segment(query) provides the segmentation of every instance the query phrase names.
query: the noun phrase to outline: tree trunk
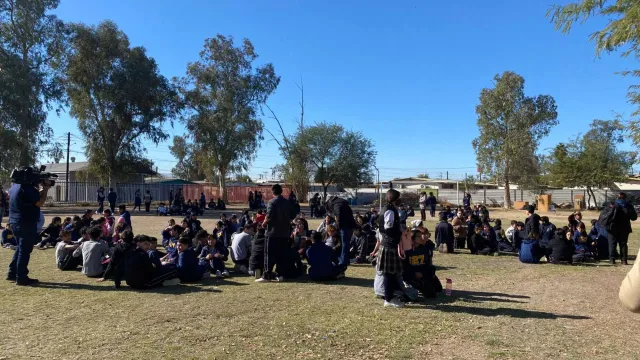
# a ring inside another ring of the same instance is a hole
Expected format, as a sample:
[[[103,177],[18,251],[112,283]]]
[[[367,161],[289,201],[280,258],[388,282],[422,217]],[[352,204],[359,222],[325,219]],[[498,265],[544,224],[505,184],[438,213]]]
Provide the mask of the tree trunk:
[[[587,197],[587,202],[586,206],[587,210],[589,207],[590,201],[591,203],[591,198],[592,198],[590,189],[591,189],[588,185],[586,189]]]
[[[504,202],[504,206],[506,209],[510,209],[511,207],[511,202],[510,189],[509,178],[505,173],[504,193],[504,197],[505,201]]]
[[[329,184],[323,184],[323,200],[326,201],[327,199],[327,191]]]
[[[589,197],[589,201],[587,204],[587,209],[591,199],[593,199],[594,205],[597,211],[598,207],[598,204],[597,199],[592,187],[587,187],[587,193]]]
[[[226,183],[226,169],[220,168],[218,169],[219,173],[219,187],[222,198],[226,204],[228,201]]]

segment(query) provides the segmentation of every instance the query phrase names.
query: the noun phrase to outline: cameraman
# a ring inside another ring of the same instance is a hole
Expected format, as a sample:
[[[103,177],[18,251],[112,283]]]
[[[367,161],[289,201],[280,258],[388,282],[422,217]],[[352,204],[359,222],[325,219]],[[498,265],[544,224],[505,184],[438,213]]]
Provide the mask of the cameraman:
[[[16,240],[18,244],[8,270],[7,280],[12,281],[16,281],[16,284],[22,286],[37,285],[39,280],[28,278],[28,265],[33,247],[38,241],[38,232],[37,225],[40,215],[40,207],[45,203],[48,191],[52,183],[48,180],[41,181],[40,184],[34,183],[30,184],[26,183],[22,184],[18,184],[12,179],[13,184],[9,191],[9,221]]]

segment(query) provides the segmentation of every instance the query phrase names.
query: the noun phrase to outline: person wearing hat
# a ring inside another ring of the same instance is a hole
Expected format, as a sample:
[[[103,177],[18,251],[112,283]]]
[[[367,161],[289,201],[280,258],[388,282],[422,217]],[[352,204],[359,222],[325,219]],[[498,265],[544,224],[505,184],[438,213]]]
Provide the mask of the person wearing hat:
[[[536,233],[539,233],[540,225],[540,221],[541,219],[539,215],[535,213],[535,206],[530,204],[527,208],[527,216],[528,216],[525,222],[525,232],[527,235],[532,233],[535,229]]]
[[[455,238],[453,226],[449,223],[446,214],[442,213],[440,216],[440,221],[435,230],[435,235],[436,245],[439,249],[441,245],[446,244],[446,253],[454,253],[454,240]]]

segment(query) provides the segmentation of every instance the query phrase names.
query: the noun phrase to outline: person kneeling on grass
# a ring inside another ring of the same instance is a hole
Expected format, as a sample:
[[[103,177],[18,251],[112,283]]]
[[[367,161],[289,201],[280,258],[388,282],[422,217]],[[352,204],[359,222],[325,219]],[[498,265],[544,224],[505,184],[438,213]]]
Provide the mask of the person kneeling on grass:
[[[435,268],[432,263],[435,244],[428,239],[428,230],[423,228],[425,232],[418,229],[412,230],[411,234],[412,248],[405,250],[405,256],[403,268],[403,281],[422,293],[424,297],[430,298],[434,297],[442,291],[442,286],[435,273]]]
[[[522,263],[537,264],[541,261],[540,260],[544,254],[539,244],[539,232],[534,228],[526,239],[522,241],[519,258]]]
[[[106,242],[100,239],[103,230],[98,226],[95,226],[90,229],[89,234],[90,239],[87,241],[83,241],[77,249],[73,253],[73,257],[82,257],[82,265],[83,263],[82,273],[88,277],[92,277],[96,278],[101,277],[105,269],[102,262],[103,256],[109,252],[109,247]]]
[[[308,248],[306,253],[310,267],[308,274],[312,281],[326,281],[335,280],[340,274],[340,277],[344,277],[344,272],[341,272],[337,265],[333,261],[334,256],[333,249],[326,245],[324,242],[322,233],[318,232],[313,232],[311,237],[312,239],[312,245]]]
[[[572,237],[572,232],[569,227],[565,227],[556,230],[554,238],[551,239],[549,246],[551,252],[549,256],[549,262],[553,264],[559,264],[565,262],[571,264],[573,255],[575,250]]]
[[[199,256],[200,261],[199,265],[212,272],[215,273],[217,278],[226,277],[230,276],[227,270],[224,262],[227,257],[225,253],[220,251],[220,247],[217,245],[218,241],[213,235],[208,235],[208,245],[202,248],[202,250]]]
[[[136,236],[136,249],[129,253],[126,258],[124,264],[124,278],[128,286],[134,289],[148,289],[160,286],[168,286],[181,284],[178,278],[178,270],[171,268],[159,266],[153,262],[148,253],[151,249],[150,237],[145,236]]]
[[[56,245],[55,251],[56,263],[57,268],[64,271],[71,270],[75,270],[78,266],[82,265],[81,258],[79,257],[74,257],[73,252],[81,245],[76,243],[72,243],[71,238],[71,232],[63,229],[60,233],[60,237],[59,241]]]
[[[178,272],[178,276],[182,282],[188,283],[189,282],[196,282],[202,279],[211,277],[211,274],[208,270],[208,265],[199,264],[198,257],[194,250],[190,248],[191,240],[182,236],[178,242],[177,246],[178,254],[177,268]]]
[[[133,234],[130,230],[126,230],[122,234],[120,242],[116,244],[109,262],[102,278],[98,279],[98,282],[102,282],[108,279],[113,279],[115,283],[115,288],[117,289],[121,287],[121,282],[124,276],[124,264],[126,256],[136,248],[135,243],[141,240],[146,235],[137,235],[134,240]]]

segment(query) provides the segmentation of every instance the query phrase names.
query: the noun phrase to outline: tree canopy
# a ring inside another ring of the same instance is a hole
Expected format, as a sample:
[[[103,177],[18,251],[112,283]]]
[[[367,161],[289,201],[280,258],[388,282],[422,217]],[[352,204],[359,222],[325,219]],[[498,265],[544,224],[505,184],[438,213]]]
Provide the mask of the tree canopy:
[[[633,0],[582,0],[569,3],[565,6],[554,5],[547,13],[556,29],[568,34],[576,22],[581,24],[594,17],[599,17],[607,19],[606,25],[601,29],[591,34],[590,38],[595,44],[595,52],[598,57],[604,52],[610,53],[621,50],[621,57],[627,57],[631,55],[640,60],[640,33],[637,28],[640,21],[640,2]],[[640,90],[640,85],[634,85],[629,88],[627,96],[630,102],[639,108],[632,114],[633,118],[628,125],[633,143],[640,147]],[[621,74],[627,76],[640,77],[640,70],[633,70],[629,71],[621,71]]]
[[[173,144],[168,147],[172,155],[175,156],[178,161],[175,167],[171,168],[172,175],[178,178],[192,181],[199,180],[204,180],[206,177],[203,167],[199,163],[198,154],[197,154],[193,144],[187,142],[186,138],[182,136],[173,136]],[[212,179],[211,175],[208,179]]]
[[[65,83],[71,105],[70,114],[78,120],[78,126],[86,142],[85,150],[92,170],[113,184],[119,176],[149,166],[149,161],[142,156],[145,150],[140,140],[147,138],[156,144],[169,138],[162,126],[166,121],[170,121],[176,113],[176,93],[166,78],[160,75],[155,59],[147,56],[144,47],[131,47],[128,38],[113,22],[105,21],[96,26],[77,24],[72,26],[73,32],[68,57],[64,64],[65,68]]]
[[[627,178],[629,168],[635,161],[637,153],[618,150],[617,146],[624,141],[624,127],[620,121],[616,120],[609,121],[595,120],[590,124],[590,130],[583,136],[578,136],[574,141],[558,144],[552,151],[547,160],[546,165],[548,172],[548,180],[551,185],[561,187],[583,187],[587,189],[588,196],[593,199],[595,206],[599,206],[595,196],[594,189],[612,188],[616,182],[623,181]]]
[[[558,123],[555,99],[548,95],[526,96],[524,92],[524,78],[516,73],[508,71],[494,77],[495,87],[482,89],[480,96],[480,103],[476,106],[477,122],[480,135],[473,140],[473,146],[477,156],[478,165],[484,174],[501,178],[505,186],[505,207],[511,207],[510,183],[514,182],[529,185],[540,172],[539,164],[536,155],[539,140],[548,134],[551,128]]]
[[[188,64],[186,77],[176,79],[185,109],[183,120],[189,133],[189,138],[200,151],[203,158],[202,165],[215,169],[223,197],[226,201],[226,179],[228,174],[247,171],[250,163],[255,156],[262,136],[263,124],[258,115],[260,108],[277,87],[280,79],[276,74],[272,64],[267,64],[257,67],[253,64],[258,57],[252,44],[248,39],[244,39],[241,46],[235,47],[233,37],[218,36],[206,39],[199,61]]]
[[[59,73],[51,66],[64,48],[65,36],[65,26],[51,11],[56,10],[59,0],[0,0],[0,154],[13,153],[17,156],[0,156],[0,176],[6,176],[11,169],[18,166],[33,165],[45,146],[51,142],[52,132],[46,121],[47,111],[58,105],[63,95],[62,85],[57,79]]]

